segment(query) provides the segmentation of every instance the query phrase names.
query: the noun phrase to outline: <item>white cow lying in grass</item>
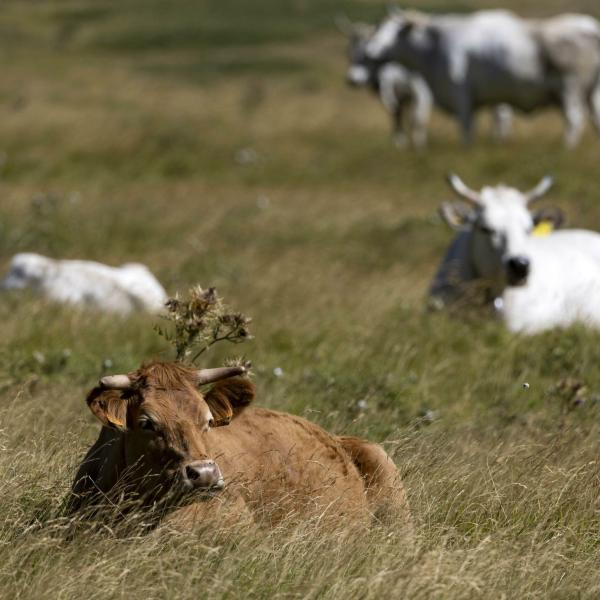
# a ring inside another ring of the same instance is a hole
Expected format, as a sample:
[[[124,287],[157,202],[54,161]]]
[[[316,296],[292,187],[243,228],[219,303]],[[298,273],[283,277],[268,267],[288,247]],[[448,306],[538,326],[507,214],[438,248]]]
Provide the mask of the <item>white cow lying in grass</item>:
[[[460,223],[460,230],[447,253],[430,289],[430,303],[435,306],[448,306],[467,297],[470,286],[482,287],[511,331],[533,333],[558,326],[565,327],[577,322],[600,328],[600,234],[591,231],[566,229],[550,231],[545,235],[534,235],[534,217],[528,209],[529,204],[544,194],[552,184],[551,178],[545,178],[530,192],[524,193],[507,186],[485,187],[479,192],[469,189],[457,176],[453,175],[449,179],[453,188],[470,206],[447,203],[442,207],[442,214],[446,220],[456,226]]]
[[[52,301],[90,307],[104,311],[126,314],[136,310],[143,310],[158,312],[163,308],[167,299],[166,292],[150,271],[144,265],[136,263],[128,263],[118,267],[111,267],[97,262],[77,260],[58,260],[31,253],[20,253],[13,257],[8,274],[0,284],[1,289],[21,289],[30,288],[40,292]]]

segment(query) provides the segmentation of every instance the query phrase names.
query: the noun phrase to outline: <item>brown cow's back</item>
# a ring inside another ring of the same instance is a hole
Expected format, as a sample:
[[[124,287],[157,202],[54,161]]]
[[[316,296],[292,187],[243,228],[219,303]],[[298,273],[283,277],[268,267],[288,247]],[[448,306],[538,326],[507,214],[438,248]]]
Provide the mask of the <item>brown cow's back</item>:
[[[309,513],[323,514],[328,513],[337,519],[350,516],[368,519],[369,512],[363,479],[339,440],[318,426],[302,418],[261,408],[248,408],[228,426],[211,431],[208,440],[212,455],[218,461],[230,492],[234,490],[243,497],[248,506],[258,518],[276,522],[285,517]]]

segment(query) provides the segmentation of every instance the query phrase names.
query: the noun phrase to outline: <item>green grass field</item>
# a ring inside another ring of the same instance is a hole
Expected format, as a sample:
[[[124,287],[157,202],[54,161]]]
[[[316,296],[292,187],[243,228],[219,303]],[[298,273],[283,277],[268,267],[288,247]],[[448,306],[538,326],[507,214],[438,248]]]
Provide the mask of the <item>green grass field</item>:
[[[481,114],[476,145],[463,149],[454,122],[436,114],[428,152],[398,152],[390,142],[388,119],[373,96],[344,86],[345,41],[332,24],[337,13],[374,21],[384,14],[384,3],[359,0],[160,1],[156,0],[5,0],[0,7],[0,268],[18,251],[34,251],[57,257],[147,263],[171,294],[197,284],[216,287],[229,304],[252,317],[254,340],[242,346],[215,348],[204,366],[221,364],[224,357],[242,352],[253,361],[259,404],[303,415],[338,433],[358,434],[383,443],[403,473],[415,523],[413,541],[379,525],[367,535],[348,529],[325,534],[312,523],[266,531],[220,527],[183,534],[141,536],[130,529],[68,535],[60,510],[76,468],[100,428],[83,401],[110,359],[113,371],[127,372],[149,358],[172,358],[171,350],[153,330],[155,318],[141,315],[125,320],[45,304],[35,296],[11,294],[0,297],[0,596],[4,598],[540,598],[598,598],[600,549],[600,402],[600,335],[580,328],[524,338],[508,334],[497,321],[424,313],[426,287],[451,235],[436,215],[437,205],[449,196],[443,175],[454,170],[474,187],[502,181],[527,189],[549,172],[558,180],[547,200],[566,210],[570,224],[600,230],[600,143],[590,129],[575,152],[563,149],[561,116],[551,111],[516,121],[514,138],[504,146],[491,141],[489,115]],[[600,17],[597,0],[506,0],[525,15],[581,10]],[[427,10],[466,10],[497,5],[493,1],[414,2]],[[587,402],[574,408],[569,394],[556,389],[569,378],[583,381]],[[429,410],[438,416],[432,423],[421,416]]]

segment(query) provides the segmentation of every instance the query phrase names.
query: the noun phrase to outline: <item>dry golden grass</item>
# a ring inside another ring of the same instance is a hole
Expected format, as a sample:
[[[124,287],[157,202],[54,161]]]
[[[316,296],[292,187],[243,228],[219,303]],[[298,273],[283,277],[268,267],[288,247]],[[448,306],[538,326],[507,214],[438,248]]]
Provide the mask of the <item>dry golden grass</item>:
[[[384,443],[403,472],[415,520],[414,541],[389,527],[358,533],[350,527],[324,533],[312,523],[269,531],[220,527],[182,534],[141,535],[134,526],[71,534],[59,511],[78,462],[99,428],[85,408],[84,396],[111,360],[114,371],[128,371],[150,357],[171,357],[169,348],[152,330],[153,318],[139,315],[124,322],[47,305],[32,296],[3,295],[0,304],[0,505],[0,597],[281,598],[597,598],[600,594],[598,534],[598,334],[578,328],[525,339],[509,335],[496,322],[423,314],[423,299],[434,268],[451,236],[436,216],[437,205],[448,196],[442,176],[453,169],[475,186],[502,180],[526,188],[550,171],[558,181],[550,199],[565,209],[573,225],[600,229],[597,184],[600,145],[590,130],[578,150],[567,153],[561,146],[562,123],[552,111],[517,120],[514,139],[504,147],[491,142],[484,113],[477,142],[471,150],[460,147],[454,122],[436,114],[430,150],[422,154],[400,153],[390,143],[387,119],[373,97],[344,87],[344,40],[333,30],[333,16],[342,9],[357,18],[377,18],[384,10],[379,3],[260,0],[249,10],[234,2],[63,0],[40,4],[14,0],[3,4],[0,23],[3,75],[0,84],[0,267],[17,251],[31,250],[59,257],[96,259],[112,264],[135,260],[148,264],[172,294],[196,284],[216,286],[228,303],[252,317],[255,340],[241,348],[254,363],[260,404],[305,415],[336,432],[362,435]],[[599,13],[593,0],[509,3],[531,16],[571,9]],[[589,388],[586,404],[574,407],[552,390],[565,377],[579,377]],[[438,0],[426,7],[466,10],[495,4],[466,0],[452,7]],[[218,364],[228,349],[217,349],[206,360]],[[422,413],[437,414],[432,424]]]

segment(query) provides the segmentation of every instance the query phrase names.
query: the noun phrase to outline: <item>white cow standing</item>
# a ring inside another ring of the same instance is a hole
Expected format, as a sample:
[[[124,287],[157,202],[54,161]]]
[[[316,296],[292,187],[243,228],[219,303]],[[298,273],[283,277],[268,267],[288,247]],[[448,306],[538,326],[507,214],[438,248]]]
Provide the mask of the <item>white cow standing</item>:
[[[78,260],[57,260],[33,253],[19,253],[13,257],[8,274],[0,284],[0,288],[9,290],[30,288],[41,293],[50,300],[62,303],[67,303],[125,315],[137,310],[159,312],[164,308],[167,297],[165,290],[146,266],[138,263],[128,263],[118,267],[112,267],[97,262]]]
[[[346,80],[351,85],[359,87],[369,87],[377,94],[382,104],[392,119],[393,139],[396,146],[403,149],[409,140],[415,148],[422,148],[427,144],[428,128],[434,102],[434,98],[428,84],[420,74],[408,69],[397,61],[380,62],[368,58],[366,51],[367,44],[376,31],[375,27],[366,23],[353,23],[346,19],[340,19],[337,26],[349,38],[348,55],[350,65],[347,71]],[[513,113],[509,105],[503,104],[493,107],[493,125],[494,137],[499,140],[506,140],[511,133]]]
[[[552,178],[544,178],[531,192],[523,193],[516,189],[502,185],[484,188],[479,192],[469,189],[457,176],[452,175],[449,180],[453,188],[471,207],[444,204],[443,215],[455,223],[462,222],[462,230],[454,241],[436,275],[430,290],[430,301],[435,305],[447,306],[463,297],[463,290],[471,285],[484,285],[506,325],[512,331],[530,334],[556,327],[566,327],[577,322],[600,328],[600,233],[584,230],[565,229],[553,231],[543,236],[532,235],[535,220],[527,207],[548,190],[552,182]]]
[[[429,15],[420,12],[395,9],[383,22],[367,44],[366,53],[374,61],[396,60],[425,77],[437,104],[458,116],[466,143],[472,141],[474,112],[478,107],[505,103],[527,112],[546,106],[560,106],[567,125],[565,139],[567,146],[574,146],[580,139],[588,111],[596,128],[600,134],[600,23],[589,15],[565,14],[548,19],[532,20],[522,19],[509,11],[499,10],[480,11],[467,15]]]

